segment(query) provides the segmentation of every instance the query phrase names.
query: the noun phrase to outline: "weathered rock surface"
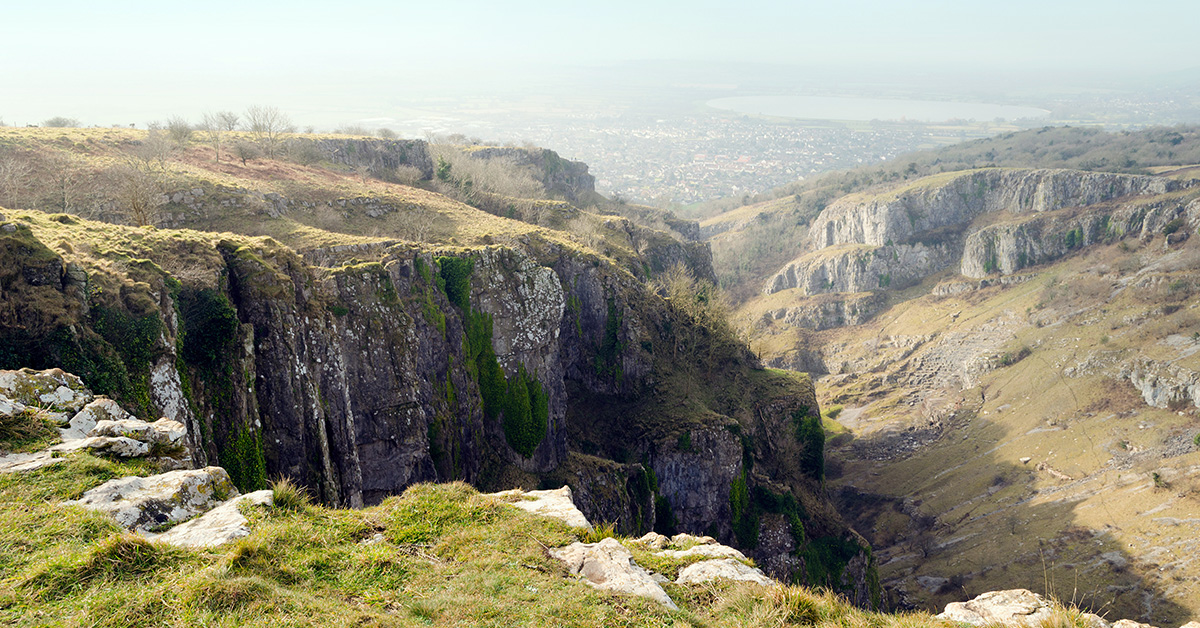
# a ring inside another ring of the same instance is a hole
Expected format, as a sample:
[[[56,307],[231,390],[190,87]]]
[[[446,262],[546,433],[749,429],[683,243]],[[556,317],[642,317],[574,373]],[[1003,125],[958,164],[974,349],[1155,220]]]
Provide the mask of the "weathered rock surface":
[[[93,395],[80,378],[57,368],[39,371],[27,368],[17,370],[0,370],[0,393],[13,400],[28,406],[48,407],[50,410],[76,412],[93,399]]]
[[[239,511],[243,505],[271,505],[273,501],[273,493],[269,488],[236,497],[227,501],[197,517],[180,524],[161,534],[150,534],[149,538],[176,546],[194,548],[215,547],[249,535],[251,531],[248,519]]]
[[[1059,170],[984,169],[924,179],[911,186],[875,196],[852,195],[835,202],[814,220],[811,229],[817,248],[856,243],[881,246],[889,242],[906,243],[918,234],[956,225],[964,225],[983,213],[1005,211],[1015,214],[1043,212],[1077,206],[1085,206],[1129,196],[1166,193],[1184,187],[1184,183],[1162,177]]]
[[[152,531],[156,527],[189,519],[238,494],[226,471],[219,467],[207,467],[202,469],[174,471],[149,477],[127,477],[111,480],[84,493],[80,500],[63,502],[111,514],[124,528],[140,532]]]
[[[937,618],[974,625],[996,624],[1015,627],[1022,626],[1035,627],[1055,617],[1055,610],[1051,603],[1040,595],[1024,589],[986,592],[969,601],[950,603]],[[1109,623],[1096,615],[1084,614],[1084,619],[1088,624],[1097,628],[1107,628]]]
[[[919,243],[876,246],[857,244],[846,244],[822,249],[805,255],[790,263],[768,280],[764,292],[770,294],[797,287],[805,296],[830,292],[864,292],[881,289],[902,289],[920,282],[923,278],[950,266],[957,260],[957,249],[949,243],[929,245]]]
[[[1158,408],[1167,408],[1176,403],[1188,403],[1195,407],[1200,407],[1200,373],[1179,365],[1146,359],[1138,359],[1132,361],[1120,369],[1120,376],[1127,379],[1141,394],[1146,404]]]
[[[163,417],[152,423],[134,419],[101,420],[89,431],[88,436],[116,437],[124,437],[150,444],[169,445],[180,443],[186,435],[186,428],[182,423]]]
[[[677,584],[697,584],[722,579],[728,580],[752,582],[765,586],[778,586],[779,583],[766,576],[761,570],[749,566],[734,558],[721,558],[723,559],[708,560],[695,563],[681,569],[676,580]]]
[[[32,453],[18,453],[0,454],[0,473],[9,472],[21,472],[34,470],[59,463],[62,459],[54,457],[52,453],[47,451]]]
[[[514,489],[488,495],[507,501],[515,497],[515,501],[509,501],[510,504],[525,511],[562,521],[570,526],[591,529],[591,525],[581,511],[575,506],[570,486],[564,486],[559,489],[549,490],[538,490],[525,492],[520,489]]]
[[[102,421],[128,421],[134,418],[127,412],[114,400],[102,397],[92,401],[80,409],[71,419],[67,427],[59,431],[64,441],[85,438]]]
[[[562,548],[548,550],[551,556],[564,562],[571,574],[584,578],[592,587],[617,593],[646,597],[672,609],[678,608],[650,573],[635,563],[629,550],[614,538],[606,538],[597,543],[587,544],[577,542]]]
[[[67,453],[86,449],[96,453],[105,454],[128,458],[145,456],[149,453],[150,447],[148,443],[122,436],[111,437],[107,436],[90,436],[67,440],[50,448],[50,452]]]

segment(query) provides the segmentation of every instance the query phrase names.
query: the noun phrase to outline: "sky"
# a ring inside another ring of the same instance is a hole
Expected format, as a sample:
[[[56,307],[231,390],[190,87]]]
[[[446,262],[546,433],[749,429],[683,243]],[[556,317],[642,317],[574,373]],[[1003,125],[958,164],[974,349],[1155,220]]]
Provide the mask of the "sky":
[[[62,114],[92,124],[109,124],[177,114],[196,118],[202,110],[240,109],[261,102],[299,111],[297,119],[363,114],[405,94],[436,95],[518,88],[551,80],[566,68],[598,68],[637,61],[672,60],[702,68],[724,63],[760,63],[839,72],[996,74],[1067,73],[1122,77],[1186,70],[1197,65],[1192,29],[1200,19],[1200,3],[1190,0],[1014,0],[982,2],[976,0],[706,1],[632,1],[428,0],[421,1],[269,2],[219,0],[204,2],[46,0],[8,3],[0,12],[0,120],[19,125]]]

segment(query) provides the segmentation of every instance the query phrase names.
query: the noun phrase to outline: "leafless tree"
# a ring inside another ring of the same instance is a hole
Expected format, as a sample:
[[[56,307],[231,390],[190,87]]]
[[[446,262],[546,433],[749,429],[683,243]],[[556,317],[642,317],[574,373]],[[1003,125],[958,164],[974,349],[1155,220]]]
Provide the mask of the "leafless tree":
[[[240,118],[236,113],[228,111],[220,111],[213,115],[216,121],[224,131],[232,132],[237,130],[239,126]]]
[[[165,180],[162,172],[154,169],[151,163],[132,158],[122,164],[114,167],[109,170],[113,199],[119,208],[124,212],[131,224],[138,226],[154,225],[157,221],[159,209],[163,203],[163,195]]]
[[[40,178],[44,186],[50,205],[61,212],[72,213],[77,213],[80,208],[79,201],[86,191],[87,175],[76,159],[65,153],[54,153],[46,158],[44,164],[45,172]]]
[[[199,128],[206,142],[214,147],[217,162],[220,162],[221,150],[225,134],[228,130],[225,126],[220,113],[205,113]]]
[[[150,129],[142,143],[133,150],[130,157],[135,160],[143,162],[148,166],[152,166],[161,171],[166,170],[166,162],[170,157],[175,148],[165,132],[160,129]]]
[[[42,126],[56,128],[77,128],[82,126],[82,123],[77,119],[60,116],[56,116],[43,121]]]
[[[13,207],[20,206],[23,200],[24,193],[28,186],[30,176],[32,172],[32,167],[28,160],[11,152],[0,153],[0,206]]]
[[[251,106],[246,112],[247,128],[252,135],[263,147],[269,157],[275,158],[281,146],[283,135],[294,132],[294,127],[289,117],[276,107],[262,106]]]
[[[239,141],[234,144],[233,151],[235,156],[240,159],[243,165],[246,165],[249,160],[260,158],[262,153],[258,146],[248,141]]]
[[[396,139],[397,135],[392,129],[386,128],[381,128],[376,131],[377,136],[383,139]]]
[[[177,116],[168,119],[167,128],[167,132],[172,142],[180,149],[186,148],[193,134],[193,128],[187,120]]]

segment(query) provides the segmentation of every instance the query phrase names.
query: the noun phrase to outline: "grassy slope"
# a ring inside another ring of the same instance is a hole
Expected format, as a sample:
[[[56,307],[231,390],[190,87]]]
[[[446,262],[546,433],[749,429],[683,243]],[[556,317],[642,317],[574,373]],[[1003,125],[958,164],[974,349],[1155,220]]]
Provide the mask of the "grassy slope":
[[[856,527],[874,541],[883,581],[906,588],[912,600],[934,607],[981,591],[1040,584],[1065,596],[1069,589],[1089,604],[1121,617],[1149,616],[1166,625],[1200,611],[1200,580],[1194,512],[1200,505],[1200,481],[1192,439],[1200,430],[1195,408],[1177,411],[1147,407],[1130,383],[1117,377],[1122,361],[1138,356],[1167,360],[1182,353],[1164,343],[1169,336],[1187,346],[1198,326],[1200,244],[1194,241],[1164,255],[1160,237],[1137,250],[1137,242],[1096,246],[1039,272],[1033,280],[1009,287],[995,287],[946,298],[923,296],[898,303],[865,325],[816,333],[809,340],[850,365],[849,373],[828,376],[817,383],[822,405],[846,404],[842,421],[854,428],[859,441],[832,454],[840,463],[840,478],[833,483],[889,498],[858,513]],[[943,342],[960,338],[995,348],[985,357],[1015,356],[1027,346],[1029,357],[986,373],[970,388],[907,385],[905,378]],[[945,432],[912,455],[894,453],[906,427],[926,428],[930,417],[939,417]],[[957,577],[952,585],[931,590],[916,583],[919,576]],[[911,499],[931,521],[917,521],[892,505]],[[929,338],[906,358],[894,339]],[[1194,371],[1200,364],[1194,353],[1176,363]]]
[[[27,474],[0,475],[0,574],[0,622],[9,625],[170,626],[407,626],[411,625],[558,626],[746,626],[771,625],[874,626],[940,626],[928,614],[888,615],[857,610],[832,597],[797,587],[764,588],[723,584],[667,587],[682,609],[670,612],[650,601],[600,592],[567,575],[561,563],[549,557],[545,549],[573,542],[585,533],[483,497],[464,484],[418,485],[376,507],[360,510],[331,510],[281,498],[277,507],[247,509],[254,533],[223,548],[196,551],[170,548],[122,532],[106,517],[60,502],[116,476],[147,473],[144,468],[78,455],[59,465]],[[363,543],[381,533],[381,542]]]

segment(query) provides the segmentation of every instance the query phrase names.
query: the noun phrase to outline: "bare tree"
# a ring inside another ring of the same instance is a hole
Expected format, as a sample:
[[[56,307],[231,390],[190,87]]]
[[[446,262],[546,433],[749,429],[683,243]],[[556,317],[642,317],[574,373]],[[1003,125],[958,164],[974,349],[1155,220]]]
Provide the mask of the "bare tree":
[[[159,170],[165,170],[167,162],[175,148],[165,132],[158,128],[151,128],[142,143],[133,150],[131,157],[135,160],[143,162],[148,166],[152,165]]]
[[[294,132],[294,127],[289,117],[276,107],[260,106],[251,106],[246,112],[247,128],[257,142],[263,145],[268,157],[275,158],[282,142],[282,135]]]
[[[213,115],[223,130],[231,132],[237,130],[239,126],[240,118],[236,113],[228,111],[220,111]]]
[[[186,148],[193,134],[193,128],[187,120],[177,116],[168,119],[167,128],[167,132],[172,142],[180,149]]]
[[[125,213],[131,224],[138,226],[154,225],[157,221],[159,209],[163,203],[163,193],[165,182],[162,172],[154,169],[151,163],[132,158],[123,164],[114,167],[109,170],[114,200],[118,207]]]
[[[260,158],[262,154],[261,150],[253,143],[246,141],[239,141],[234,144],[233,151],[235,156],[240,159],[243,165],[246,165],[249,160]]]
[[[397,135],[392,129],[386,128],[381,128],[376,131],[377,136],[383,139],[396,139]]]
[[[45,173],[39,177],[45,187],[49,202],[57,210],[68,213],[76,213],[79,208],[79,200],[86,190],[87,177],[77,160],[66,153],[57,152],[45,158]]]
[[[217,162],[220,162],[221,149],[225,134],[229,129],[226,129],[220,113],[205,113],[199,128],[205,140],[214,148]]]
[[[27,188],[32,171],[32,167],[28,160],[10,152],[0,154],[0,206],[15,207],[21,205],[24,192]]]

